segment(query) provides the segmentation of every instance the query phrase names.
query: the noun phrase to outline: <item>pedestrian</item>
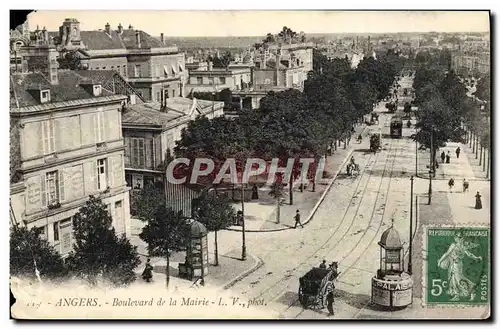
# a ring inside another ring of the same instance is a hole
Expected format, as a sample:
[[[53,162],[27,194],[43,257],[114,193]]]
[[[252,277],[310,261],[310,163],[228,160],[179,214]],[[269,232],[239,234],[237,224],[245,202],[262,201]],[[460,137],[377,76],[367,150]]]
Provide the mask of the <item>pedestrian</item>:
[[[469,183],[464,177],[463,184],[463,192],[465,192],[463,193],[468,192],[469,187]]]
[[[407,123],[407,128],[411,128],[411,122],[409,119]]]
[[[296,214],[294,218],[295,218],[295,224],[294,228],[296,228],[299,223],[300,225],[303,229],[303,226],[300,220],[300,212],[297,208],[296,213]]]
[[[146,263],[145,268],[142,274],[143,279],[147,282],[150,282],[153,276],[152,273],[153,267],[150,263],[150,259],[148,258]]]
[[[460,151],[461,151],[459,146],[458,148],[457,146],[456,152],[455,150],[457,158],[458,160],[460,153]]]
[[[450,153],[448,150],[448,154],[446,156],[446,163],[449,164],[450,162],[450,157],[451,159]]]
[[[252,189],[252,200],[257,200],[259,198],[258,195],[258,189],[256,185],[257,184],[253,184]]]
[[[442,164],[443,163],[445,162],[445,159],[446,155],[444,151],[441,153]]]
[[[334,297],[333,290],[335,289],[331,289],[328,293],[326,297],[327,303],[327,307],[329,314],[327,315],[332,316],[334,315],[333,305],[334,301]]]
[[[326,260],[323,260],[321,264],[320,263],[319,268],[324,269],[326,269]]]
[[[448,183],[450,190],[453,188],[454,184],[454,179],[452,178],[451,177]]]
[[[478,190],[475,196],[476,201],[475,202],[475,209],[482,209],[482,205],[481,196],[479,192]]]

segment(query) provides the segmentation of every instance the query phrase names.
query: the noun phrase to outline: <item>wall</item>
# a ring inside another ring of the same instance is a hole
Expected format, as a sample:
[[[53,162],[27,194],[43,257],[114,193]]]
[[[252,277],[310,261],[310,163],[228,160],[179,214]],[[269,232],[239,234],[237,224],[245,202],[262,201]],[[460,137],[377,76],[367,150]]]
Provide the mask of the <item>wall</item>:
[[[115,70],[122,76],[126,78],[128,73],[127,66],[127,57],[113,57],[109,58],[93,58],[89,60],[89,70]]]
[[[89,107],[73,111],[61,111],[43,115],[22,118],[20,122],[22,129],[20,129],[21,139],[21,158],[23,162],[23,168],[44,164],[44,156],[43,141],[43,123],[51,121],[54,130],[53,134],[54,138],[54,151],[57,155],[57,160],[63,160],[75,156],[74,151],[84,151],[83,149],[89,147],[95,147],[97,141],[97,122],[98,112],[102,113],[103,124],[101,133],[102,137],[101,142],[113,142],[122,140],[121,131],[121,104],[116,104],[107,106],[93,107]]]

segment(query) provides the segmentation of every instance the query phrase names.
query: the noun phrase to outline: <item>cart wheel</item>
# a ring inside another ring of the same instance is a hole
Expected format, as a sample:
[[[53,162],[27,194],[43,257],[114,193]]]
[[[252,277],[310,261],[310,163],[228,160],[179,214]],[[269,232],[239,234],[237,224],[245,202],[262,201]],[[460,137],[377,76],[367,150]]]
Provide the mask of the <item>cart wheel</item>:
[[[307,308],[307,296],[304,295],[302,289],[302,287],[299,287],[299,291],[298,293],[299,297],[299,301],[303,307],[303,308]]]

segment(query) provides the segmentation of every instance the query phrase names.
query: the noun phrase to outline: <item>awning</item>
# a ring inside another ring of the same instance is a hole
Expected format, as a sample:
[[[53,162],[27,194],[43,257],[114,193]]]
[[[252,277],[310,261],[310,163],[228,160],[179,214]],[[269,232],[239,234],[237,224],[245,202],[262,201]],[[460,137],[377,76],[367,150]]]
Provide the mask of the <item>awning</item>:
[[[183,69],[181,65],[179,63],[179,71],[182,72],[183,72]]]
[[[164,74],[167,76],[171,75],[169,73],[168,67],[165,65],[164,66]]]
[[[172,74],[175,75],[177,74],[177,70],[176,70],[174,65],[172,64],[171,66],[172,70]]]

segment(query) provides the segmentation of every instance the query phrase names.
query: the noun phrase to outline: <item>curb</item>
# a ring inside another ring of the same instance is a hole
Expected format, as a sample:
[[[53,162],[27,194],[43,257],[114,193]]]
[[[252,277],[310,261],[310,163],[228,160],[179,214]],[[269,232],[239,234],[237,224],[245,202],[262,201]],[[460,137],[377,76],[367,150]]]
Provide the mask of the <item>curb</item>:
[[[250,255],[254,260],[254,265],[249,269],[245,271],[227,283],[222,286],[221,290],[226,290],[231,287],[235,285],[235,284],[254,272],[262,266],[264,265],[264,262],[259,258],[252,255]]]
[[[303,226],[309,223],[312,219],[315,213],[331,188],[337,177],[340,172],[347,162],[349,161],[350,157],[354,151],[354,149],[351,149],[345,158],[334,175],[333,176],[328,184],[328,185],[313,209],[309,214],[306,220],[302,224]],[[246,229],[245,232],[253,233],[264,232],[275,232],[287,230],[294,229],[293,227],[281,227],[281,228],[262,230],[250,230]],[[226,231],[242,232],[242,229],[225,228]]]

